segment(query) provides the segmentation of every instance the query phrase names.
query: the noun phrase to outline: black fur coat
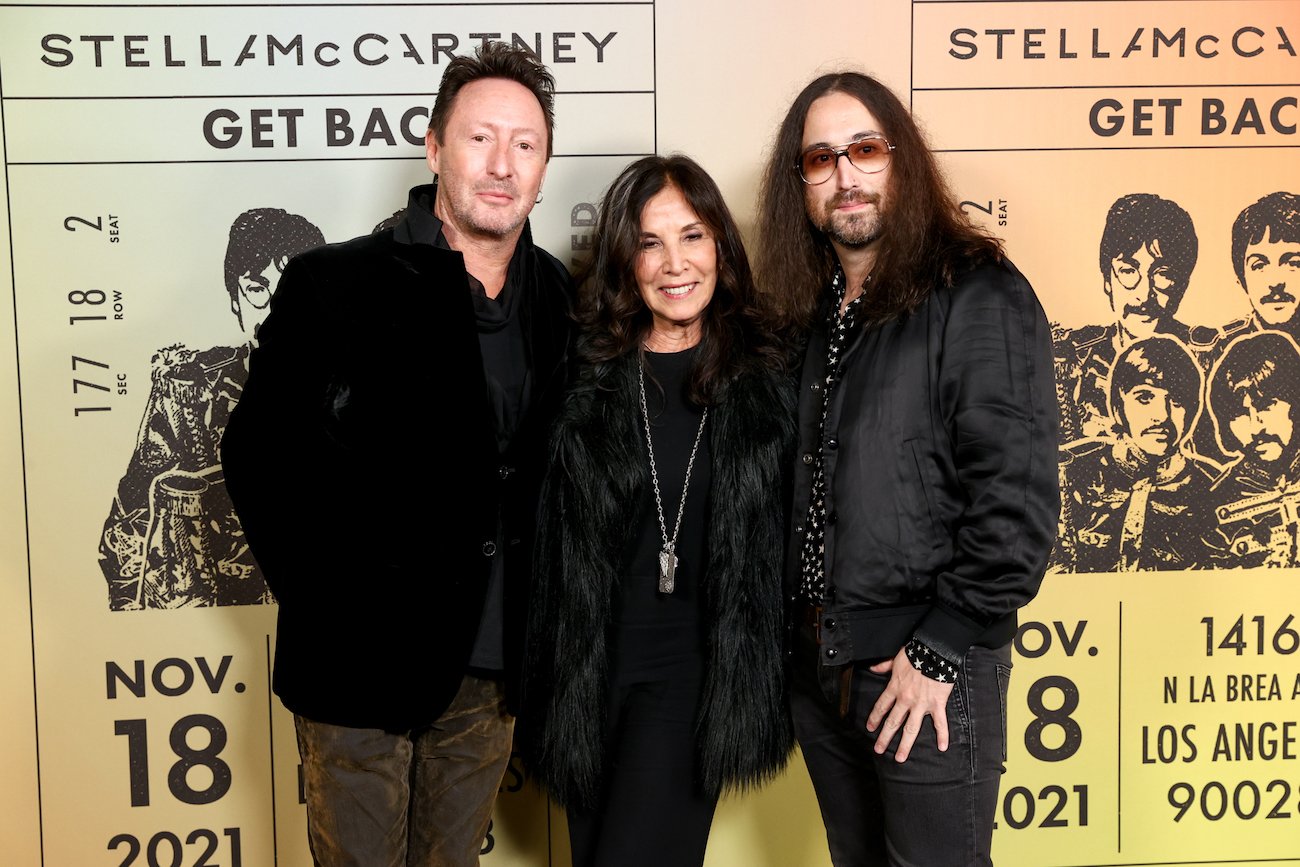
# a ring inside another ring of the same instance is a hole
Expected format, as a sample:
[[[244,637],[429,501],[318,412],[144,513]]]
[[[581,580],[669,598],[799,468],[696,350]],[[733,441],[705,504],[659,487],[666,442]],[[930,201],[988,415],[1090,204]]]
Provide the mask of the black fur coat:
[[[527,767],[538,783],[566,808],[590,809],[598,800],[605,758],[609,632],[612,600],[633,534],[638,504],[649,474],[637,398],[636,353],[611,364],[587,368],[566,400],[553,437],[542,501],[519,739]],[[782,653],[783,613],[781,582],[785,514],[783,480],[794,438],[794,385],[784,375],[755,371],[733,380],[709,416],[713,508],[707,533],[708,563],[702,586],[707,627],[704,694],[697,723],[697,776],[709,793],[761,783],[782,769],[792,745]]]

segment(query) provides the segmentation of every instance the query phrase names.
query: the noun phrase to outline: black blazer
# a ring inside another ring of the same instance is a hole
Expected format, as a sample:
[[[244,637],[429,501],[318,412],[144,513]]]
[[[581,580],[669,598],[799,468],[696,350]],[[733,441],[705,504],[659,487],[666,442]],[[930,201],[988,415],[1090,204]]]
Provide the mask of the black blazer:
[[[463,678],[478,626],[492,557],[506,557],[505,624],[507,684],[513,697],[521,654],[536,503],[547,427],[563,393],[571,338],[569,277],[560,263],[533,245],[525,227],[525,279],[520,303],[533,385],[531,408],[507,454],[499,454],[463,257],[454,251],[396,242],[392,230],[311,251],[289,262],[258,337],[243,398],[232,414],[222,445],[226,481],[249,543],[279,604],[273,688],[291,711],[322,722],[397,731],[432,722],[446,709]],[[497,514],[502,516],[505,544],[497,550]]]

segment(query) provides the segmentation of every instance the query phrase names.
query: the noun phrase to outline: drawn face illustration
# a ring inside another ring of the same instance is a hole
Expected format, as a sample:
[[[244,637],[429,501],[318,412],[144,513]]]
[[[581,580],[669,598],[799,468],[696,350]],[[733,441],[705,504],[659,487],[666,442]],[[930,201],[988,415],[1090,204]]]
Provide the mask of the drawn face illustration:
[[[1163,387],[1142,383],[1121,394],[1123,415],[1130,439],[1146,454],[1159,458],[1166,457],[1175,451],[1187,428],[1188,408],[1175,398]]]
[[[1292,404],[1284,400],[1273,398],[1260,398],[1257,406],[1255,396],[1246,393],[1241,412],[1230,419],[1228,425],[1232,433],[1242,444],[1246,456],[1260,462],[1269,463],[1278,461],[1292,452],[1291,445],[1295,430]]]
[[[1246,247],[1243,264],[1244,288],[1257,317],[1267,326],[1283,326],[1295,320],[1300,300],[1300,242],[1272,241],[1271,231],[1267,238]]]
[[[806,210],[810,220],[834,242],[844,247],[857,248],[866,246],[880,236],[888,206],[888,186],[891,170],[889,166],[872,174],[855,167],[847,156],[836,160],[835,169],[830,179],[818,184],[804,184]],[[801,154],[817,146],[840,147],[848,143],[867,138],[885,136],[882,126],[865,106],[854,97],[844,93],[832,92],[815,100],[810,107],[804,124]]]
[[[543,111],[535,96],[522,85],[505,79],[488,78],[471,82],[458,93],[445,129],[444,141],[438,142],[432,130],[425,135],[428,166],[440,177],[435,212],[453,237],[502,238],[518,230],[531,212],[544,179],[547,163],[547,133]]]
[[[1110,273],[1106,280],[1105,290],[1117,321],[1128,337],[1135,340],[1145,338],[1163,330],[1177,309],[1186,288],[1186,277],[1167,265],[1157,250],[1143,246],[1128,254],[1114,257],[1111,261]]]
[[[652,313],[654,331],[671,331],[684,328],[697,335],[700,329],[702,316],[713,296],[717,274],[717,252],[714,238],[679,189],[668,185],[649,200],[642,210],[640,221],[640,249],[636,259],[635,274],[641,298]]]
[[[245,333],[256,343],[257,331],[270,313],[270,301],[278,285],[282,269],[287,262],[283,259],[268,262],[260,272],[247,271],[238,278],[239,291],[235,298],[236,310]]]

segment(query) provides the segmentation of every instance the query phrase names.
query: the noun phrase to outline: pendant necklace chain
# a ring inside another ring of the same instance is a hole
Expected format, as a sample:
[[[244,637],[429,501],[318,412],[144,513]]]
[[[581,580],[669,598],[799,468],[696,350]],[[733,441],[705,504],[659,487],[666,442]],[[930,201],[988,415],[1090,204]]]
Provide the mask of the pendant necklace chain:
[[[708,407],[704,409],[690,454],[672,537],[668,536],[653,449],[644,378],[644,358],[638,363],[638,377],[640,406],[644,422],[653,490],[663,546],[659,554],[659,592],[667,594],[675,590],[675,570],[679,564],[675,551],[686,501],[692,470],[708,414]]]

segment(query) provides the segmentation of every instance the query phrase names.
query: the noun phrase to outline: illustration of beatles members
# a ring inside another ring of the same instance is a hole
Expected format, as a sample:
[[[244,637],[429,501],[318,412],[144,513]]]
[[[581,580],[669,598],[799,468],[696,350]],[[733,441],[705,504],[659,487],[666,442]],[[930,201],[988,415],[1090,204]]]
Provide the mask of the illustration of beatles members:
[[[1157,334],[1172,336],[1189,345],[1197,345],[1190,328],[1175,318],[1198,257],[1198,239],[1190,216],[1177,204],[1153,194],[1140,193],[1122,196],[1109,209],[1099,247],[1099,264],[1103,287],[1115,319],[1109,324],[1057,330],[1055,355],[1058,396],[1061,406],[1061,442],[1066,443],[1082,437],[1114,436],[1114,421],[1109,415],[1107,382],[1112,364],[1118,353],[1131,343]],[[1204,329],[1210,336],[1218,330]]]
[[[231,410],[239,400],[248,374],[248,356],[288,258],[326,242],[318,228],[301,216],[273,208],[258,208],[241,213],[231,226],[224,264],[225,282],[231,310],[247,340],[239,345],[196,350],[177,344],[159,349],[152,359],[151,386],[135,447],[105,523],[100,545],[100,564],[108,584],[109,607],[113,610],[252,604],[271,601],[263,579],[244,542],[243,533],[225,489],[217,450]]]
[[[1208,568],[1214,564],[1216,524],[1210,497],[1211,485],[1222,468],[1185,450],[1200,411],[1204,378],[1197,361],[1181,342],[1170,337],[1156,336],[1132,343],[1119,353],[1109,374],[1108,409],[1118,432],[1117,438],[1086,438],[1064,446],[1061,461],[1063,488],[1062,528],[1052,564],[1060,571],[1101,572]]]
[[[1300,506],[1300,349],[1291,337],[1279,331],[1259,331],[1233,339],[1211,373],[1208,401],[1222,452],[1237,457],[1216,480],[1212,488],[1220,531],[1226,541],[1226,566],[1297,566],[1300,562],[1296,548]]]

